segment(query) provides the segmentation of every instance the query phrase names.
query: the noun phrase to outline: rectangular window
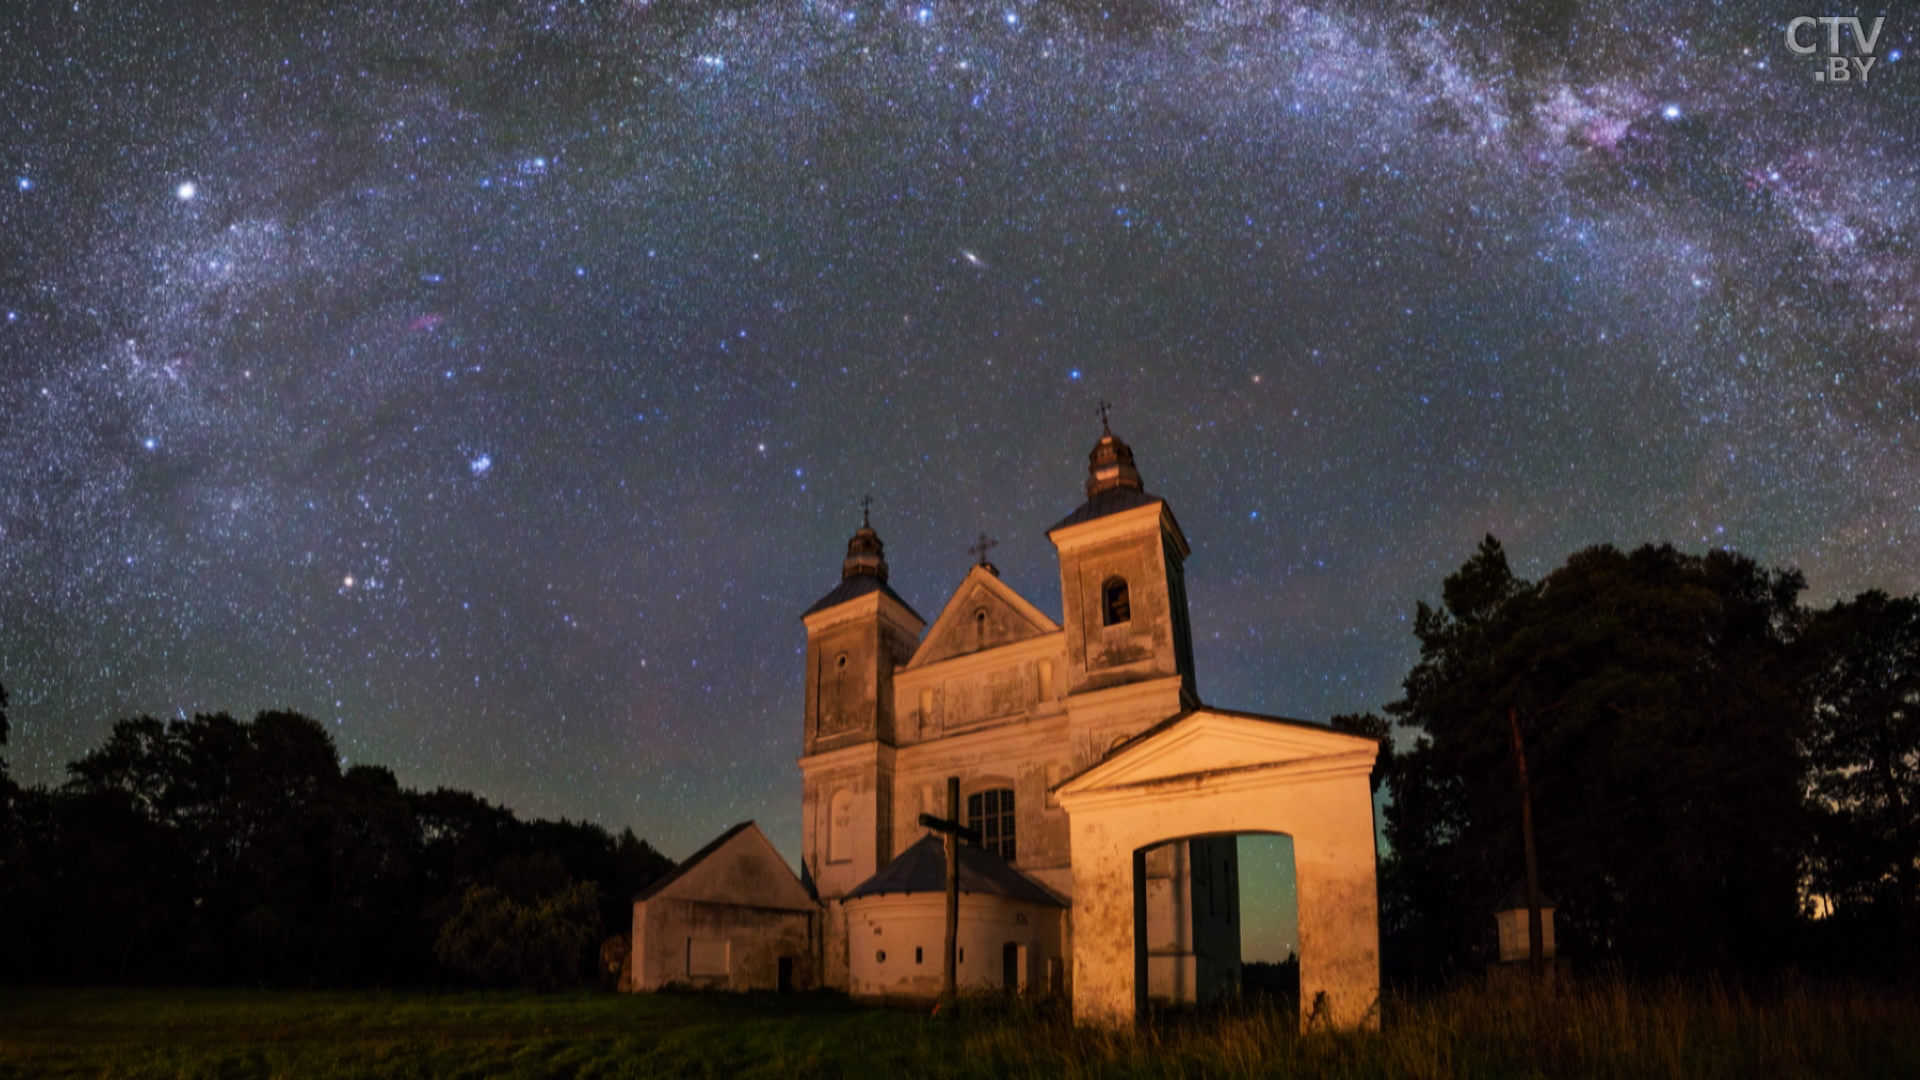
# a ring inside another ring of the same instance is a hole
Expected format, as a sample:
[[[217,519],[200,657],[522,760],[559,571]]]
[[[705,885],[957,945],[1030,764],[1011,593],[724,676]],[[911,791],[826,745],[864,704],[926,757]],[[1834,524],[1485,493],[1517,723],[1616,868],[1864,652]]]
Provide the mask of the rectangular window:
[[[1016,854],[1015,834],[1014,793],[1012,789],[994,789],[971,794],[967,801],[968,825],[981,833],[981,845],[1011,863]]]
[[[686,974],[690,977],[724,977],[730,975],[730,941],[723,939],[710,939],[688,938]]]

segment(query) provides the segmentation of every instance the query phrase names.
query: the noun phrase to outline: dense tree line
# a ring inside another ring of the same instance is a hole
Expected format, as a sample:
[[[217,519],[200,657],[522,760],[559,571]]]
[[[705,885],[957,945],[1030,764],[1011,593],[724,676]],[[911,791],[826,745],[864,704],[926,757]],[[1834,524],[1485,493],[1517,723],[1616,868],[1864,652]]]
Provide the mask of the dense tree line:
[[[1391,978],[1430,981],[1478,969],[1494,955],[1494,906],[1523,875],[1518,757],[1527,757],[1541,884],[1556,904],[1559,948],[1578,962],[1649,974],[1799,968],[1920,978],[1920,600],[1870,592],[1819,610],[1802,605],[1803,578],[1724,550],[1694,556],[1667,546],[1583,549],[1537,582],[1515,576],[1499,543],[1489,537],[1414,620],[1421,656],[1386,714],[1335,717],[1334,726],[1383,740],[1375,782],[1388,788],[1381,887],[1383,957]],[[634,835],[571,822],[526,821],[465,791],[408,791],[379,766],[345,768],[325,727],[295,713],[266,712],[245,723],[220,714],[183,721],[124,720],[54,788],[20,788],[0,757],[0,978],[84,982],[409,983],[456,977],[544,988],[581,981],[594,943],[628,928],[630,898],[672,864]],[[9,732],[0,689],[0,748]]]
[[[1556,928],[1562,954],[1637,974],[1804,969],[1915,976],[1920,854],[1920,601],[1871,592],[1817,611],[1800,605],[1804,579],[1725,550],[1692,556],[1667,546],[1583,549],[1537,583],[1517,578],[1492,537],[1444,584],[1439,608],[1419,604],[1414,627],[1421,654],[1387,716],[1337,717],[1336,726],[1387,740],[1376,778],[1388,787],[1382,891],[1383,953],[1391,976],[1426,981],[1480,968],[1494,954],[1494,905],[1524,874],[1518,756],[1526,755],[1543,893],[1558,904]]]
[[[316,985],[423,983],[453,978],[542,987],[569,985],[589,977],[592,950],[604,936],[629,930],[631,898],[673,864],[628,829],[617,837],[593,824],[522,819],[463,790],[404,790],[389,770],[368,764],[347,767],[324,726],[295,712],[262,712],[246,723],[221,713],[166,723],[147,717],[117,722],[103,745],[68,766],[68,780],[56,788],[19,787],[0,769],[0,979],[71,982],[195,982]]]

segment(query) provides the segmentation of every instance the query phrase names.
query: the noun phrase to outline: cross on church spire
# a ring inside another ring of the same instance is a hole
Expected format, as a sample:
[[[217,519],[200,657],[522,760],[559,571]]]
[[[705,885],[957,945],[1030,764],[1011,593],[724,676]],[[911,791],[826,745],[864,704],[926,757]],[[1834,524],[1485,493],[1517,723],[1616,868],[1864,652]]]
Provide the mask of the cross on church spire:
[[[1109,411],[1112,407],[1111,403],[1102,399],[1098,405],[1098,412],[1102,421],[1103,429],[1103,434],[1111,435],[1111,431],[1109,421]]]
[[[870,528],[869,512],[873,499],[870,493],[866,493],[860,501],[863,517],[863,528]]]
[[[977,556],[978,564],[982,567],[992,568],[987,557],[991,549],[998,546],[998,541],[989,537],[982,531],[979,536],[978,540],[968,548],[969,553]]]

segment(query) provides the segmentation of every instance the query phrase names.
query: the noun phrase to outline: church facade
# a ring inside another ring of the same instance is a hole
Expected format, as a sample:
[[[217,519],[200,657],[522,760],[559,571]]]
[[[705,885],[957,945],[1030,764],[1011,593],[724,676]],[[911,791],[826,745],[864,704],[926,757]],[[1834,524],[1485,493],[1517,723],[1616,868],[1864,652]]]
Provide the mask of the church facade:
[[[1281,747],[1280,757],[1343,761],[1338,801],[1352,821],[1352,769],[1359,770],[1365,852],[1353,827],[1340,840],[1341,876],[1355,879],[1364,853],[1365,932],[1373,933],[1371,804],[1364,796],[1372,745],[1315,725],[1205,709],[1198,696],[1184,574],[1190,546],[1167,501],[1145,490],[1130,447],[1107,430],[1090,453],[1085,501],[1046,533],[1058,553],[1062,619],[1058,623],[1004,582],[982,555],[930,623],[891,588],[883,542],[866,520],[850,540],[839,583],[806,611],[802,862],[805,887],[818,904],[802,981],[876,1000],[932,1000],[942,986],[946,868],[941,840],[918,823],[922,813],[946,818],[948,779],[959,778],[959,819],[981,837],[961,853],[958,980],[962,987],[1072,996],[1077,972],[1127,963],[1127,991],[1148,1000],[1199,1002],[1238,990],[1241,963],[1237,844],[1231,830],[1207,830],[1134,848],[1129,913],[1098,915],[1103,937],[1125,936],[1125,958],[1114,941],[1076,943],[1076,889],[1091,871],[1075,865],[1076,829],[1064,799],[1152,817],[1157,800],[1198,798],[1235,770],[1267,778],[1278,765],[1264,757],[1226,760],[1250,745]],[[1161,760],[1186,762],[1179,776],[1150,776]],[[1105,932],[1112,917],[1132,933]]]

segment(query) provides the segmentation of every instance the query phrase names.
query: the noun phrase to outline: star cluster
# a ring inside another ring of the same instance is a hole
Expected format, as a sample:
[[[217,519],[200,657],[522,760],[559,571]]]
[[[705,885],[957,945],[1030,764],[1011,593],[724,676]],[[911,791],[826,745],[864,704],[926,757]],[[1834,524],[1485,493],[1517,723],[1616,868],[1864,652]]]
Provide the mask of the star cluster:
[[[802,610],[830,587],[866,491],[901,593],[931,616],[968,568],[967,543],[985,529],[1009,583],[1057,615],[1059,587],[1043,529],[1075,506],[1100,397],[1196,544],[1189,579],[1201,695],[1221,704],[1318,719],[1390,701],[1411,661],[1410,609],[1491,530],[1533,575],[1589,542],[1724,545],[1806,571],[1820,600],[1870,586],[1919,590],[1920,494],[1920,92],[1905,58],[1920,20],[1889,16],[1871,83],[1826,86],[1784,45],[1778,4],[1752,2],[1533,4],[1251,0],[816,0],[169,4],[77,2],[0,15],[0,563],[0,676],[13,698],[15,773],[48,782],[122,715],[290,707],[326,720],[348,758],[391,765],[407,785],[468,787],[531,813],[628,825],[677,856],[749,816],[798,851]]]

